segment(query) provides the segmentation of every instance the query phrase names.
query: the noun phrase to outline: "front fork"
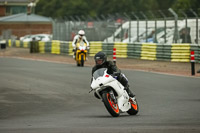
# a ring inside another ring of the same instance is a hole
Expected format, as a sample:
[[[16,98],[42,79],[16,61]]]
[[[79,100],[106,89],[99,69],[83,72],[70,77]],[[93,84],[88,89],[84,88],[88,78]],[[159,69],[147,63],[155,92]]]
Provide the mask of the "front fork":
[[[106,92],[110,94],[110,97],[112,101],[116,104],[117,104],[117,100],[115,95],[114,94],[113,90],[108,91],[110,92]],[[102,97],[101,94],[103,93],[99,94],[99,92],[97,95],[96,91],[94,94],[96,98],[101,99],[100,97]],[[93,91],[93,90],[92,88],[89,92],[89,93]]]

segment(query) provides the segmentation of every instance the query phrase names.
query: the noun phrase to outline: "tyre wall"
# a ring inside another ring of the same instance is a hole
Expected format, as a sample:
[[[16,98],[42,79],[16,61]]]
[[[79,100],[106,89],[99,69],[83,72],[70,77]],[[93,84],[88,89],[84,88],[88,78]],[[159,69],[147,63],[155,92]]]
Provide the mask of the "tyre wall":
[[[101,51],[105,52],[108,56],[112,56],[113,54],[113,48],[116,48],[116,57],[119,58],[134,58],[148,60],[158,60],[176,62],[190,62],[190,52],[193,51],[195,52],[195,58],[196,62],[200,63],[200,44],[186,44],[188,43],[182,44],[166,44],[146,43],[124,43],[118,42],[112,43],[94,42],[90,42],[89,56],[94,56],[97,52]],[[39,41],[39,52],[41,53],[62,54],[73,55],[72,49],[72,42],[54,40],[50,42],[43,42]],[[10,40],[8,40],[7,45],[9,47],[27,48],[31,48],[30,46],[30,42],[24,42],[17,40],[13,42]]]

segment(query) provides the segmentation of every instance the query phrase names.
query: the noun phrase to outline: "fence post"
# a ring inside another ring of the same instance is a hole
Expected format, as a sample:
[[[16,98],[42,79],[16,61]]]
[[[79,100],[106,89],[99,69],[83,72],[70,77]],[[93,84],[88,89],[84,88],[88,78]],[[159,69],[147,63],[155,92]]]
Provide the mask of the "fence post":
[[[116,48],[113,48],[113,61],[116,66]]]
[[[178,40],[178,25],[177,27],[178,16],[174,11],[172,8],[167,9],[172,13],[173,16],[174,14],[175,20],[175,29],[174,38],[176,44]]]
[[[196,19],[196,41],[195,41],[197,45],[198,43],[198,16],[196,12],[195,12],[191,9],[189,10],[195,15]]]
[[[145,18],[146,24],[146,42],[148,42],[148,19],[146,15],[141,11],[142,12],[140,12],[143,17]]]
[[[188,25],[187,20],[188,18],[186,13],[181,10],[181,12],[185,17],[185,32],[186,30],[185,38],[185,42],[188,42],[187,34],[189,34],[188,30],[188,26],[186,25]]]
[[[137,42],[139,42],[139,17],[133,12],[130,13],[137,19]]]
[[[195,56],[194,51],[191,51],[191,60],[190,58],[191,64],[191,74],[194,75],[195,75]]]
[[[128,18],[129,24],[129,32],[128,32],[129,44],[131,41],[131,20],[130,16],[128,16],[125,12],[124,15]]]
[[[164,20],[164,26],[165,26],[164,30],[165,36],[164,35],[165,44],[167,42],[166,37],[167,32],[166,34],[166,27],[167,29],[166,24],[166,16],[160,9],[159,11],[162,16],[163,16]]]
[[[153,13],[152,11],[149,11],[151,15],[152,15],[155,20],[155,40],[152,41],[155,43],[157,43],[157,19]]]

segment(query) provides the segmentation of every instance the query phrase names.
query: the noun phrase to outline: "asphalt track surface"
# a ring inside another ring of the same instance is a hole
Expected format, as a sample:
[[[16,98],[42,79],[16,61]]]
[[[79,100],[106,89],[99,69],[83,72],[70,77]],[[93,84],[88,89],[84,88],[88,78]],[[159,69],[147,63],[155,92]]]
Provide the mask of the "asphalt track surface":
[[[122,133],[148,133],[167,133],[171,132],[178,133],[200,133],[200,78],[177,76],[130,70],[122,70],[126,75],[128,77],[131,88],[135,93],[139,106],[140,112],[135,116],[130,116],[126,113],[121,114],[120,117],[114,118],[107,112],[102,102],[94,97],[92,93],[88,93],[90,87],[91,73],[91,67],[77,67],[72,64],[65,64],[49,62],[30,60],[7,58],[0,58],[0,133],[74,133],[97,133]]]

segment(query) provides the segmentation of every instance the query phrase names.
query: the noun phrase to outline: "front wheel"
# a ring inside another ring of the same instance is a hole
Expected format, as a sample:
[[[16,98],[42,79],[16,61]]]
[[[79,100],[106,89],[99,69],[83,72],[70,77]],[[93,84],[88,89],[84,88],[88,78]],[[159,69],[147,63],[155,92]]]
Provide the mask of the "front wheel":
[[[81,65],[83,68],[84,64],[84,57],[85,56],[81,55]]]
[[[79,62],[77,60],[77,66],[80,66]]]
[[[117,103],[115,103],[113,99],[111,97],[109,92],[104,92],[102,95],[102,99],[105,106],[109,113],[114,117],[118,117],[120,114],[119,108]]]
[[[136,115],[138,113],[139,109],[139,107],[136,99],[134,98],[130,98],[129,101],[131,104],[131,109],[130,109],[126,112],[130,115]]]

